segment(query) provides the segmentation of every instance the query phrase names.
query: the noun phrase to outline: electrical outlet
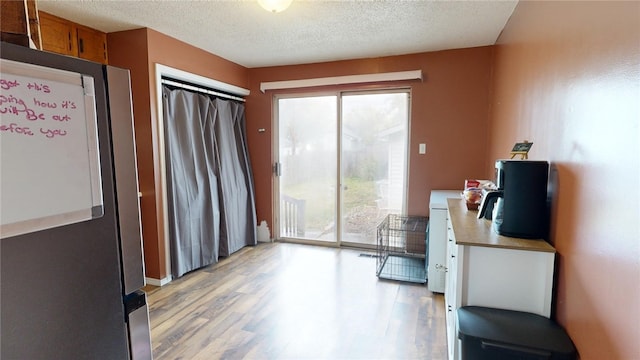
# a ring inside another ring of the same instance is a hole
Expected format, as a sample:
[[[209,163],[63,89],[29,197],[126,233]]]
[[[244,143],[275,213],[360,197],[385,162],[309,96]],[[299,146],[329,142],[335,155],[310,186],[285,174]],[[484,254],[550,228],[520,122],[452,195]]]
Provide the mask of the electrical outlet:
[[[420,145],[419,143],[419,154],[426,154],[426,145],[425,143],[421,143]]]

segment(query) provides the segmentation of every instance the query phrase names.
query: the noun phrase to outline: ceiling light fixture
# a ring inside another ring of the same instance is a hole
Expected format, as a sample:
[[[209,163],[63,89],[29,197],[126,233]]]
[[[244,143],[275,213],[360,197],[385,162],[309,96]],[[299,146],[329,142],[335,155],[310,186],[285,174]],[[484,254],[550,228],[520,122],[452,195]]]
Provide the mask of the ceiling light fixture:
[[[289,7],[293,0],[257,0],[258,3],[266,10],[270,12],[275,13],[281,12],[285,10]]]

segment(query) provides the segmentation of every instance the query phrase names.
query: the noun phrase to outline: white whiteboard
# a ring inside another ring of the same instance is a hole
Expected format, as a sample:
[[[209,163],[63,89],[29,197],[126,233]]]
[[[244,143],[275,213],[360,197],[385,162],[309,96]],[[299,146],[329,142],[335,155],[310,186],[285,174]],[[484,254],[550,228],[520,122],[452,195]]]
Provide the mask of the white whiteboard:
[[[92,77],[77,73],[0,59],[0,238],[4,238],[92,219],[103,216],[102,184],[100,170],[94,81]]]

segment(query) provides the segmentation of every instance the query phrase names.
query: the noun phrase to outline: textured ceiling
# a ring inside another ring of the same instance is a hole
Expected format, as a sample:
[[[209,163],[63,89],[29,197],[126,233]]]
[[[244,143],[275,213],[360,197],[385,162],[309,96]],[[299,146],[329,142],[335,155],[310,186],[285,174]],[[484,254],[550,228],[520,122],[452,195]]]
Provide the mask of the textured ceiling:
[[[518,1],[434,1],[428,0],[406,1],[311,1],[295,0],[285,12],[271,13],[264,10],[254,1],[118,1],[40,0],[37,7],[41,10],[105,32],[111,32],[146,27],[150,28],[249,68],[397,55],[494,44]]]

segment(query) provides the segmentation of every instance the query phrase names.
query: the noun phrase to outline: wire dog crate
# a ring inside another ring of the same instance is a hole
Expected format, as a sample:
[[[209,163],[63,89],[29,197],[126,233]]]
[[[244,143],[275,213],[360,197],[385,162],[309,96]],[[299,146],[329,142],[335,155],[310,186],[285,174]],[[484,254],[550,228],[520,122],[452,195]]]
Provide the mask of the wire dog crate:
[[[426,267],[427,231],[428,218],[417,216],[405,216],[390,214],[377,226],[377,258],[376,275],[380,278],[420,283],[426,283],[427,277]]]

